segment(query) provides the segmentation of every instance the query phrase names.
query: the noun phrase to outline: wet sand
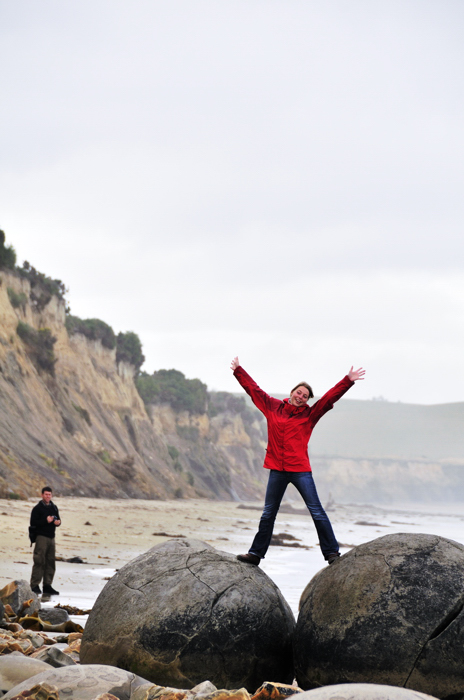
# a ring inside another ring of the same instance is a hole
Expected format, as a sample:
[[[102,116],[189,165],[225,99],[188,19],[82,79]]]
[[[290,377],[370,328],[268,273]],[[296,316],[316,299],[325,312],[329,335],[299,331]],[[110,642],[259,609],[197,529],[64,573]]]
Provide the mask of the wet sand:
[[[60,596],[52,598],[49,604],[61,603],[89,609],[109,577],[118,569],[135,557],[171,537],[181,536],[206,542],[217,549],[237,554],[248,550],[259,521],[262,503],[243,504],[202,500],[147,501],[143,500],[119,500],[55,497],[54,502],[58,505],[63,523],[57,532],[57,556],[62,558],[81,557],[85,563],[76,565],[59,560],[53,586],[60,591]],[[421,532],[440,535],[464,543],[464,504],[437,506],[409,506],[335,505],[328,511],[343,554],[351,547],[392,532]],[[276,582],[296,615],[300,595],[313,575],[326,565],[319,550],[316,532],[310,517],[302,511],[298,513],[279,512],[274,533],[292,534],[300,547],[272,546],[260,566]],[[39,498],[27,502],[0,499],[0,588],[12,580],[23,579],[29,581],[32,564],[32,549],[29,545],[28,530],[30,511]],[[301,508],[302,503],[296,500],[293,507]]]

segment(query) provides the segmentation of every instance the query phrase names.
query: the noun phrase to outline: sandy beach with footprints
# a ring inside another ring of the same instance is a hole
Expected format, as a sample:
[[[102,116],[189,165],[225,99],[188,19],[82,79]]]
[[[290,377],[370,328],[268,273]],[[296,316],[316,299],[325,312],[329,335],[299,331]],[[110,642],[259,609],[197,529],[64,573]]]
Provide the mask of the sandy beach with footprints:
[[[182,537],[201,540],[218,549],[236,554],[247,551],[259,521],[262,503],[244,503],[197,500],[153,501],[57,497],[53,501],[58,505],[63,523],[57,534],[57,570],[53,585],[60,591],[60,596],[52,598],[48,605],[62,603],[85,609],[90,608],[109,577],[118,569],[135,557],[171,537]],[[352,547],[384,535],[398,532],[435,534],[464,543],[464,504],[375,506],[371,505],[334,505],[328,511],[337,537],[342,547],[342,554]],[[299,501],[291,505],[285,504],[278,516],[274,533],[279,536],[280,544],[272,546],[261,566],[279,587],[296,615],[300,595],[313,575],[326,565],[318,548],[316,532],[311,519],[303,510]],[[32,553],[27,534],[31,508],[38,501],[38,497],[28,501],[0,500],[0,588],[12,580],[23,579],[29,582],[32,564]],[[71,563],[64,560],[80,557],[84,563]]]

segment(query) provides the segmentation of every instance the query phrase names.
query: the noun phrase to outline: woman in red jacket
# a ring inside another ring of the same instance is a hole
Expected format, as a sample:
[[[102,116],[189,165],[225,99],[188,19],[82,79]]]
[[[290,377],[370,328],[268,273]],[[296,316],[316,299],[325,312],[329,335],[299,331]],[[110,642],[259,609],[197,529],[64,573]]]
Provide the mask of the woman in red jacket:
[[[289,483],[293,483],[301,495],[313,519],[319,538],[319,542],[323,556],[331,564],[340,556],[338,544],[328,517],[319,500],[312,475],[308,454],[308,443],[314,427],[321,417],[353,386],[354,382],[364,378],[365,371],[361,368],[354,371],[352,366],[347,375],[312,406],[308,406],[308,400],[314,396],[311,387],[305,382],[301,382],[291,391],[289,399],[279,400],[271,397],[259,387],[240,365],[238,356],[232,362],[231,367],[237,380],[249,395],[256,406],[266,417],[268,428],[268,441],[264,466],[270,471],[263,512],[260,520],[259,529],[248,553],[237,557],[241,561],[255,565],[265,556],[271,540],[275,520],[284,494]]]

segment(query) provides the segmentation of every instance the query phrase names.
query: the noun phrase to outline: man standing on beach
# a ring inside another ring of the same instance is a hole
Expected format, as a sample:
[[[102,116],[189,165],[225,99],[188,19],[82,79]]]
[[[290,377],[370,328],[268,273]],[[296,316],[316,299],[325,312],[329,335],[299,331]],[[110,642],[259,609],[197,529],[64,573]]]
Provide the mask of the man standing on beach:
[[[43,595],[59,595],[59,592],[52,588],[52,584],[55,572],[55,530],[61,523],[58,508],[51,500],[52,496],[52,488],[46,485],[42,490],[42,500],[32,509],[30,521],[30,531],[35,538],[35,544],[33,556],[33,566],[30,585],[33,592],[37,594],[41,594],[40,584],[43,577]]]

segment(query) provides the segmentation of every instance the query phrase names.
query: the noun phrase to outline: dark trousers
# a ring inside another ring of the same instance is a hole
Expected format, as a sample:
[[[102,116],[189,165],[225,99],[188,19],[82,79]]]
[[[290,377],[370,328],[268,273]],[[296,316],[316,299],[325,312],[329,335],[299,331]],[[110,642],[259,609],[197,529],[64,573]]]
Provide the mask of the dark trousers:
[[[319,542],[323,556],[327,560],[329,554],[337,553],[339,549],[330,521],[320,502],[311,472],[289,472],[270,470],[264,508],[259,525],[259,529],[254,539],[249,552],[263,559],[270,543],[277,514],[284,494],[289,483],[291,483],[296,487],[303,499],[313,519],[319,538]]]
[[[36,539],[33,555],[33,565],[30,584],[32,588],[39,585],[43,577],[43,582],[45,586],[51,585],[55,574],[55,538],[51,538],[40,535],[38,535]]]

